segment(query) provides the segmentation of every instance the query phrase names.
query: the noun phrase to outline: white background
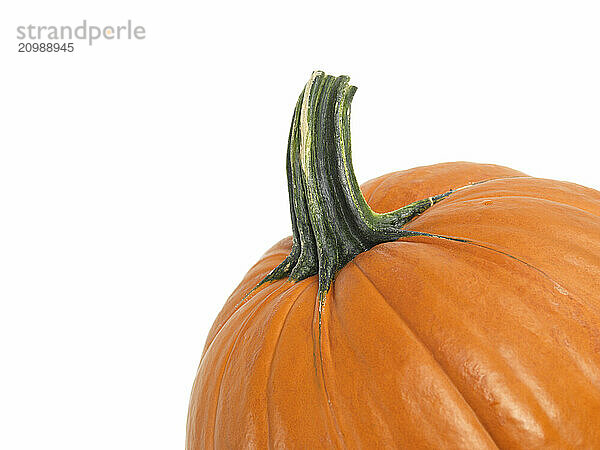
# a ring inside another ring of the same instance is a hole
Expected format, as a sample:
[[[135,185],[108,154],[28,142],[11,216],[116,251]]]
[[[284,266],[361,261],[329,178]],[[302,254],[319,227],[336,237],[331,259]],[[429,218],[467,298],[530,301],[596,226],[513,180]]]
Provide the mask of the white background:
[[[188,397],[206,334],[219,309],[244,273],[269,246],[290,232],[284,165],[289,122],[296,98],[314,68],[350,76],[359,89],[354,101],[352,122],[354,161],[359,182],[390,171],[443,161],[466,160],[504,164],[536,176],[564,179],[600,189],[597,154],[600,144],[600,3],[591,1],[317,2],[233,2],[106,0],[99,2],[40,0],[1,3],[0,115],[0,449],[170,449],[183,448]],[[92,25],[121,25],[129,19],[148,30],[144,41],[98,41],[91,47],[77,40],[72,54],[17,54],[17,25],[79,25],[84,18]]]

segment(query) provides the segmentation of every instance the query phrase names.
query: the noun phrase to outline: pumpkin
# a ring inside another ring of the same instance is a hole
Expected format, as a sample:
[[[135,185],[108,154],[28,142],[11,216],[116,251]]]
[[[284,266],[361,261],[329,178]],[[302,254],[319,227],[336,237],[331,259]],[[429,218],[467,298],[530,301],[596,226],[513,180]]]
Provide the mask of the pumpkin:
[[[535,178],[502,166],[461,162],[440,164],[387,174],[359,187],[352,168],[349,131],[350,103],[356,88],[348,84],[348,77],[332,77],[316,71],[301,93],[293,117],[288,146],[287,167],[293,236],[277,243],[253,266],[227,301],[209,333],[191,396],[187,427],[187,449],[212,448],[437,448],[441,449],[536,448],[600,448],[600,192],[572,183]]]

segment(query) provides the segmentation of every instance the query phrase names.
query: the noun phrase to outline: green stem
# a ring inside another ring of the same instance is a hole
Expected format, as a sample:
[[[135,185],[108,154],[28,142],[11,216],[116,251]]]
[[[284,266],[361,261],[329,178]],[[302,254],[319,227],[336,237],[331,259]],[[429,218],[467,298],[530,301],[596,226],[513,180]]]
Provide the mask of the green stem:
[[[301,94],[295,108],[288,142],[287,161],[287,173],[293,236],[293,244],[290,254],[259,284],[287,277],[296,281],[318,274],[320,309],[336,273],[356,256],[378,244],[396,240],[402,237],[425,234],[402,229],[405,224],[453,191],[415,202],[397,210],[382,214],[374,212],[363,197],[352,166],[350,138],[350,106],[356,87],[349,85],[349,76],[333,77],[318,71],[313,73]]]

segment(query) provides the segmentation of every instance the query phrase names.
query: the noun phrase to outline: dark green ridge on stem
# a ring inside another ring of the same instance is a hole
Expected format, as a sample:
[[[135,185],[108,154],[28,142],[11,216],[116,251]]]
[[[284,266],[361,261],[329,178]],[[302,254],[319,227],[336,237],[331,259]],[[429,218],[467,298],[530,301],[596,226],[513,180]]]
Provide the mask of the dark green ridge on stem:
[[[257,287],[267,282],[285,278],[296,281],[318,274],[319,311],[321,311],[325,297],[337,272],[360,253],[368,250],[378,244],[409,236],[434,236],[427,233],[405,230],[401,227],[454,191],[450,191],[412,203],[395,211],[381,214],[374,212],[365,201],[355,176],[352,164],[350,138],[350,105],[357,87],[349,85],[349,76],[332,77],[316,70],[312,75],[301,94],[295,108],[289,136],[286,163],[293,236],[292,251]]]

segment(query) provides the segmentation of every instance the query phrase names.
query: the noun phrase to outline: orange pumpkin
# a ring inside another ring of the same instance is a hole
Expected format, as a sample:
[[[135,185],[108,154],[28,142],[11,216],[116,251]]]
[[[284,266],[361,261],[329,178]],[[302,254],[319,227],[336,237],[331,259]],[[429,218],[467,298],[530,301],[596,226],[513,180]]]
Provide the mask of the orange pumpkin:
[[[441,164],[392,173],[368,182],[360,190],[353,173],[350,155],[349,105],[355,90],[346,78],[314,73],[297,103],[288,148],[288,175],[294,235],[271,248],[248,273],[227,301],[210,331],[191,395],[187,431],[187,449],[211,448],[468,448],[600,448],[600,192],[571,183],[530,177],[507,167],[462,162]]]

